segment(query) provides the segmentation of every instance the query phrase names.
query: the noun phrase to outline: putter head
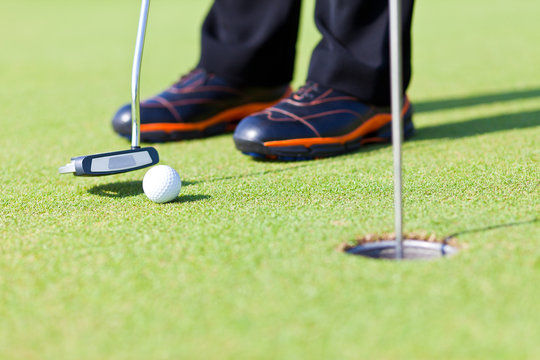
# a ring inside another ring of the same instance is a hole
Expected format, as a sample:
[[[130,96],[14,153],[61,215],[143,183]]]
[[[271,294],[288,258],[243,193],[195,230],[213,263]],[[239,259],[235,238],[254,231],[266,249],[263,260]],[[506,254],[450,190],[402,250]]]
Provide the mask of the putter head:
[[[152,147],[146,147],[120,151],[83,156],[73,157],[71,162],[59,168],[59,173],[63,174],[70,173],[76,176],[100,176],[111,175],[140,169],[159,163],[159,156],[157,150]]]

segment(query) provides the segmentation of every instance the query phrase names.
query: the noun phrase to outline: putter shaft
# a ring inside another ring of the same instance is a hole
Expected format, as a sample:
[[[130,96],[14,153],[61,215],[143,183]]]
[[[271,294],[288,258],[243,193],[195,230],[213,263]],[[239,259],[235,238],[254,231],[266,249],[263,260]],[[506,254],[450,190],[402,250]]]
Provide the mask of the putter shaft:
[[[132,149],[140,148],[140,91],[139,87],[141,68],[142,58],[149,8],[150,0],[142,0],[137,36],[132,71],[131,92],[132,102],[131,106],[132,114]]]

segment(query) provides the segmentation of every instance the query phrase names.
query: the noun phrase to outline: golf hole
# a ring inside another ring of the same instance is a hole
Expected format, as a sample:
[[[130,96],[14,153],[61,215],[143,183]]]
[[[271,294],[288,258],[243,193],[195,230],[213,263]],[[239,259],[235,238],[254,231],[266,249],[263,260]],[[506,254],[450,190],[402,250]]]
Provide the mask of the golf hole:
[[[453,238],[446,238],[442,240],[438,240],[434,235],[427,236],[423,235],[406,235],[405,233],[403,243],[403,260],[430,260],[454,256],[459,251],[457,241]],[[356,244],[352,245],[348,244],[341,244],[339,250],[347,254],[360,256],[377,259],[396,260],[396,244],[395,235],[391,234],[389,235],[367,235],[360,239],[356,240]]]

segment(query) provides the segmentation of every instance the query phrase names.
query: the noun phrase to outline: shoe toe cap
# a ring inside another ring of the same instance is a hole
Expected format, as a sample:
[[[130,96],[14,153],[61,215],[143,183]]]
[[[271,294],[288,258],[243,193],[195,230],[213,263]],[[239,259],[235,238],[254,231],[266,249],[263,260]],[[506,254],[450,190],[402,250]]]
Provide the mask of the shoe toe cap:
[[[239,124],[236,129],[233,136],[235,141],[249,142],[253,142],[262,144],[266,142],[302,138],[309,138],[315,135],[310,129],[300,122],[293,119],[279,119],[279,121],[271,120],[267,114],[261,113],[244,118]]]
[[[123,136],[127,136],[131,134],[131,125],[132,121],[131,112],[131,107],[128,103],[119,109],[114,116],[112,120],[112,125],[114,130],[119,134]]]
[[[268,136],[265,134],[267,126],[265,126],[265,122],[257,116],[250,116],[245,118],[239,123],[234,132],[233,138],[236,140],[263,143]]]

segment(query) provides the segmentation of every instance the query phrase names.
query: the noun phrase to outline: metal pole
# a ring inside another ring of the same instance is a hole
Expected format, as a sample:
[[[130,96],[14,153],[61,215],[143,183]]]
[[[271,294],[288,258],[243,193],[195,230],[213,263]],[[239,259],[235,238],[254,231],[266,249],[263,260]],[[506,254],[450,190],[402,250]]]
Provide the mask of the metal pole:
[[[150,0],[142,0],[138,28],[132,71],[131,88],[131,94],[132,102],[131,106],[132,120],[132,149],[140,148],[140,92],[139,87],[142,58],[144,43]]]
[[[402,81],[402,40],[401,35],[402,31],[401,4],[401,0],[389,0],[390,45],[391,71],[391,98],[392,120],[392,138],[394,169],[394,210],[396,242],[396,259],[403,259],[403,216],[402,212],[403,208],[402,203],[402,152],[401,148],[403,136],[402,125],[402,117],[401,110],[403,106]]]

